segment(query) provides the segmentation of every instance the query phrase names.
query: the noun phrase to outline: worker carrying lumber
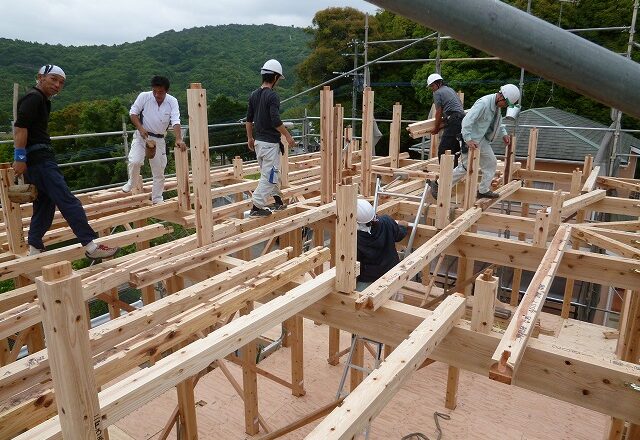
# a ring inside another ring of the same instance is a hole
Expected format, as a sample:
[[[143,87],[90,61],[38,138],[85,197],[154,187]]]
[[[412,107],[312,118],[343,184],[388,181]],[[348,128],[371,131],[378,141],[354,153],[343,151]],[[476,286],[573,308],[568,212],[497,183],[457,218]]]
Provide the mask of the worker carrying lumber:
[[[129,112],[131,121],[137,129],[134,133],[130,151],[128,155],[128,180],[122,188],[122,192],[131,192],[135,180],[139,178],[141,168],[146,156],[148,157],[153,179],[151,198],[153,204],[162,203],[165,178],[165,168],[167,164],[167,159],[165,137],[167,129],[172,126],[175,137],[175,145],[183,151],[187,148],[182,138],[179,107],[177,99],[168,93],[170,86],[170,82],[168,78],[161,76],[154,76],[151,80],[151,86],[152,90],[140,93],[134,102]],[[153,140],[155,144],[155,151],[151,154],[147,153],[147,140]]]
[[[480,150],[480,169],[482,176],[478,189],[477,198],[496,198],[500,196],[491,190],[491,184],[497,168],[497,161],[490,144],[500,132],[505,145],[509,145],[510,139],[502,122],[501,108],[512,107],[520,100],[520,92],[517,86],[510,84],[501,86],[497,93],[486,95],[478,99],[467,113],[462,122],[462,132],[463,141],[461,161],[453,171],[452,186],[460,181],[467,173],[468,148]],[[436,181],[431,186],[432,195],[437,199],[438,186]]]
[[[286,209],[280,189],[281,175],[280,177],[281,158],[284,153],[284,146],[281,142],[281,136],[285,137],[288,147],[295,146],[295,141],[280,119],[280,102],[278,94],[274,90],[279,80],[284,79],[282,66],[277,60],[271,59],[265,62],[260,72],[262,77],[262,86],[251,93],[249,99],[245,126],[248,142],[248,147],[251,151],[255,151],[260,171],[260,176],[258,185],[252,196],[253,205],[250,213],[250,217],[265,217],[271,215],[272,211],[267,207],[269,197],[273,197],[274,201],[271,209],[278,210]]]
[[[465,114],[461,100],[457,93],[450,87],[446,85],[442,77],[438,73],[434,73],[428,76],[427,83],[433,93],[433,102],[435,106],[435,125],[431,133],[436,135],[444,128],[440,140],[438,148],[438,159],[449,149],[454,156],[454,167],[457,166],[461,148],[461,124]]]
[[[81,203],[71,192],[58,166],[48,131],[48,127],[51,104],[50,98],[56,95],[63,89],[66,79],[65,72],[58,66],[50,64],[41,67],[38,71],[36,85],[19,99],[17,106],[17,118],[14,124],[15,131],[13,168],[16,176],[24,175],[26,182],[36,186],[38,195],[34,202],[28,235],[29,255],[36,255],[46,250],[42,239],[51,226],[57,208],[65,219],[74,233],[85,249],[85,255],[91,259],[99,259],[113,256],[119,248],[94,243],[97,235],[90,225]]]
[[[406,236],[408,224],[404,221],[395,221],[389,215],[376,216],[373,206],[367,201],[363,199],[358,199],[356,216],[357,226],[357,260],[360,264],[360,273],[358,277],[356,289],[362,291],[400,262],[395,243],[400,241]]]

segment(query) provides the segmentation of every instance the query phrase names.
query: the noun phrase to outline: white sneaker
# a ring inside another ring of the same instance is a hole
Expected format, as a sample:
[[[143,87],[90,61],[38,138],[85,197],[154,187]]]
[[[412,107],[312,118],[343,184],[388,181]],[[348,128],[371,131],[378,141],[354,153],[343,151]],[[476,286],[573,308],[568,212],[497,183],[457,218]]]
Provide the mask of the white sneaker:
[[[43,250],[45,249],[39,249],[31,245],[29,245],[29,251],[28,255],[30,256],[37,255],[45,251]]]
[[[132,184],[128,182],[121,188],[123,192],[128,193],[132,191]]]
[[[110,247],[105,245],[99,244],[92,252],[86,251],[85,256],[90,259],[99,259],[112,257],[120,248],[118,247]]]

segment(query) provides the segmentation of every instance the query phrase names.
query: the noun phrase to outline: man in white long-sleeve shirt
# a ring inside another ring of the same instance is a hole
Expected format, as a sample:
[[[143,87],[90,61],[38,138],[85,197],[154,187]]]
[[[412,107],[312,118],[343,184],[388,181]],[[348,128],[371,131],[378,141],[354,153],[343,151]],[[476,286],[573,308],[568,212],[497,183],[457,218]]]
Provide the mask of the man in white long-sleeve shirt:
[[[490,144],[500,133],[506,146],[510,140],[502,123],[501,108],[514,106],[520,100],[520,91],[515,85],[505,84],[497,93],[486,95],[478,99],[467,113],[462,122],[462,133],[463,140],[468,148],[480,150],[480,169],[482,176],[478,189],[477,198],[497,198],[498,194],[491,190],[491,182],[494,177],[497,166],[497,161]],[[463,152],[461,160],[453,172],[452,185],[454,185],[466,175],[468,156],[463,145]],[[437,195],[437,186],[433,189]]]
[[[138,177],[145,158],[145,141],[149,138],[155,141],[156,147],[155,156],[149,159],[153,180],[151,200],[153,204],[162,203],[165,177],[164,172],[167,162],[165,136],[168,128],[172,127],[176,138],[175,145],[184,151],[186,146],[182,139],[179,108],[177,99],[167,93],[171,84],[166,77],[154,76],[151,81],[152,90],[140,93],[136,99],[130,110],[130,117],[137,130],[134,134],[128,157],[128,182],[122,187],[122,191],[127,192],[131,191],[135,181]]]

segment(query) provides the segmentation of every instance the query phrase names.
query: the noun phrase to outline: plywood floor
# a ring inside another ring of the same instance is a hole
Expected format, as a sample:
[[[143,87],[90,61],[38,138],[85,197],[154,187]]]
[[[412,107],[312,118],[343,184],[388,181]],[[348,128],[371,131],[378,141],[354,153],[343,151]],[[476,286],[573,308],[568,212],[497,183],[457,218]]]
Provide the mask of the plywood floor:
[[[469,372],[461,371],[458,406],[453,412],[443,408],[447,369],[446,365],[435,363],[415,373],[398,394],[372,424],[369,439],[399,440],[411,432],[421,432],[433,440],[437,438],[433,415],[434,411],[448,413],[452,419],[439,421],[443,430],[443,439],[503,440],[520,439],[534,440],[553,439],[590,440],[603,438],[606,416],[514,387],[507,386]],[[328,328],[305,320],[305,377],[306,397],[296,398],[280,385],[259,376],[259,398],[260,412],[271,428],[278,428],[292,422],[334,399],[344,364],[330,367],[326,362]],[[201,379],[196,388],[197,416],[200,439],[251,439],[243,432],[244,419],[242,401],[220,371],[216,370]],[[174,389],[117,423],[123,432],[136,439],[157,439],[159,432],[175,407],[176,395]],[[281,349],[258,366],[285,379],[289,379],[289,349]],[[315,426],[316,422],[281,438],[286,439],[301,439]],[[241,384],[240,367],[226,362],[229,368]],[[343,348],[349,343],[349,335],[343,334]],[[275,328],[270,336],[275,337],[279,331]],[[175,438],[175,432],[168,438]]]

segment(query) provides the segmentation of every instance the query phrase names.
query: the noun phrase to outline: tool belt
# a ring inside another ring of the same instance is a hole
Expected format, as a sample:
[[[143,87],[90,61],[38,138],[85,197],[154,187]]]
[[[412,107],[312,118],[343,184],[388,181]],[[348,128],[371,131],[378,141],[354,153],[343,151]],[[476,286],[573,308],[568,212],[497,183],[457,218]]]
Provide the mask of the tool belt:
[[[155,138],[163,139],[166,136],[163,134],[158,134],[150,132],[147,132],[148,135]]]
[[[7,191],[9,200],[14,203],[31,203],[35,201],[37,197],[38,193],[36,186],[32,184],[15,184],[9,186]]]
[[[154,140],[148,139],[146,140],[145,141],[145,157],[148,159],[152,159],[155,157],[156,153],[156,143]]]

